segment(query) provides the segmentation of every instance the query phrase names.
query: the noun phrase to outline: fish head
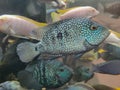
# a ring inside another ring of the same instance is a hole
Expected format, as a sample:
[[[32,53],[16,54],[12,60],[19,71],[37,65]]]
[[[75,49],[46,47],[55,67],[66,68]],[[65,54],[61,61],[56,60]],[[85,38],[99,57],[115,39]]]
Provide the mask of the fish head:
[[[62,86],[63,85],[69,81],[70,81],[73,75],[73,70],[67,66],[65,65],[61,62],[60,62],[58,66],[57,64],[56,73],[55,71],[55,76],[54,76],[57,80],[56,88],[57,87]]]
[[[4,30],[9,29],[8,21],[7,17],[1,16],[0,17],[0,30],[2,31],[6,31]]]
[[[103,26],[98,23],[96,23],[96,22],[91,20],[87,18],[88,19],[86,19],[81,22],[82,26],[81,30],[81,34],[85,39],[87,42],[88,43],[91,45],[98,45],[108,37],[110,33],[109,29],[107,29],[107,28]]]
[[[99,14],[99,11],[94,8],[95,7],[87,6],[82,6],[84,7],[80,7],[76,8],[76,12],[77,10],[80,15],[81,13],[82,15],[82,17],[86,17],[90,18],[95,16]],[[73,8],[73,10],[74,10],[74,9]],[[84,14],[82,14],[82,13],[83,13]],[[80,17],[80,16],[79,15],[79,17]]]
[[[81,65],[82,66],[78,66],[75,70],[75,79],[77,76],[77,81],[87,81],[91,78],[92,78],[94,74],[92,70],[91,71],[90,67],[85,66]]]
[[[90,7],[89,11],[88,11],[90,16],[93,17],[99,14],[100,12],[94,8],[92,7]]]

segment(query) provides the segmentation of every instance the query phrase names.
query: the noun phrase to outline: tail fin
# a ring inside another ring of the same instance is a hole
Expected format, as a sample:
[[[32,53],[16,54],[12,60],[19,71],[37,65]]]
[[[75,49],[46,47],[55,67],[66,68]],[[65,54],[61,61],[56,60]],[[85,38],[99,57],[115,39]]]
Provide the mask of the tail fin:
[[[35,48],[36,44],[29,42],[25,42],[20,44],[17,46],[17,53],[19,57],[22,62],[29,62],[33,60],[39,53],[39,51],[35,50]]]
[[[42,87],[41,84],[36,81],[33,77],[32,73],[28,71],[24,70],[19,72],[18,71],[17,77],[19,81],[22,86],[27,88],[31,90],[31,89],[40,90],[41,90]],[[27,77],[26,78],[26,76],[27,76]]]

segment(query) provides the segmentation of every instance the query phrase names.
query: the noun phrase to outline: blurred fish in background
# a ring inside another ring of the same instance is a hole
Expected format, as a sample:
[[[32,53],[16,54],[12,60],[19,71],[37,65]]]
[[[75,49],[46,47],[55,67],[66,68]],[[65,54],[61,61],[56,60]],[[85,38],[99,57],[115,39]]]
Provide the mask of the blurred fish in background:
[[[34,61],[27,65],[26,69],[19,72],[18,75],[18,80],[20,81],[21,85],[29,89],[41,90],[43,88],[49,88],[47,89],[52,88],[57,88],[65,84],[69,81],[70,81],[73,75],[73,70],[67,66],[65,65],[61,62],[55,59],[56,60],[41,60],[37,59],[39,60]]]
[[[1,15],[0,18],[0,31],[8,35],[9,37],[9,35],[12,36],[22,38],[27,38],[25,39],[29,38],[28,39],[31,37],[32,38],[29,33],[33,30],[38,28],[41,27],[45,26],[47,24],[43,23],[40,23],[31,19],[21,16],[17,15],[9,15],[5,14],[7,15]]]
[[[93,64],[92,61],[86,60],[82,60],[78,62],[75,63],[77,63],[75,69],[74,67],[74,72],[75,74],[73,76],[73,80],[79,82],[83,81],[86,82],[91,79],[94,75],[95,72],[105,74],[115,75],[119,75],[120,73],[120,61],[119,60],[115,60],[111,61],[98,64]]]
[[[81,6],[79,7],[75,7],[62,10],[56,10],[55,12],[51,12],[52,21],[55,22],[61,20],[68,19],[69,18],[82,17],[90,18],[94,17],[99,14],[99,11],[98,11],[94,8],[90,6]]]

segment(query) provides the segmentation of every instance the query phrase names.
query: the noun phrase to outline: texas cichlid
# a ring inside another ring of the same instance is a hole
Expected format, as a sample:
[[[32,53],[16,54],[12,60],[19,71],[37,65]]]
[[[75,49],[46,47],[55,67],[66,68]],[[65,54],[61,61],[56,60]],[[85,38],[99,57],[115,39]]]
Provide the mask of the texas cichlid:
[[[39,39],[40,37],[40,42],[37,43],[27,42],[22,43],[17,46],[17,53],[20,59],[24,62],[28,62],[32,60],[33,60],[33,58],[40,54],[46,53],[51,54],[63,54],[84,54],[82,53],[90,50],[94,48],[99,45],[102,41],[107,38],[110,33],[108,29],[99,24],[92,20],[88,18],[70,18],[72,19],[67,19],[56,22],[52,24],[50,24],[42,28],[39,28],[39,30],[33,30],[31,33],[31,35],[38,38]]]

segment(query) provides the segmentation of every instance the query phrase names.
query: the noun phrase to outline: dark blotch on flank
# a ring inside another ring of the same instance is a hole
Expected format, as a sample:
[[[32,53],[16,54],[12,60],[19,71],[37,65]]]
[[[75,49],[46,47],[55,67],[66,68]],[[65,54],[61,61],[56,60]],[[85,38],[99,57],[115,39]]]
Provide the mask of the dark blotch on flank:
[[[59,39],[62,39],[63,37],[62,33],[60,31],[57,35],[58,40]]]

